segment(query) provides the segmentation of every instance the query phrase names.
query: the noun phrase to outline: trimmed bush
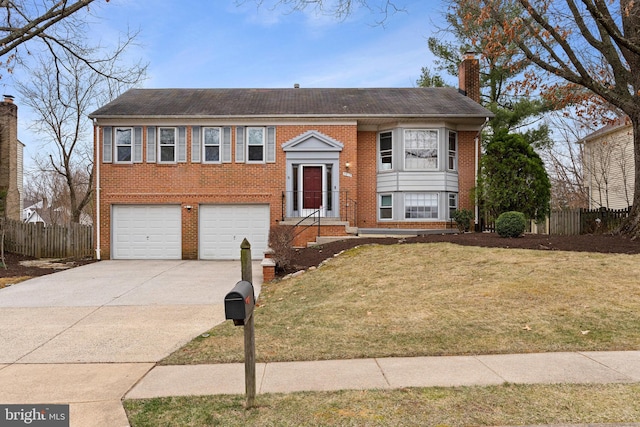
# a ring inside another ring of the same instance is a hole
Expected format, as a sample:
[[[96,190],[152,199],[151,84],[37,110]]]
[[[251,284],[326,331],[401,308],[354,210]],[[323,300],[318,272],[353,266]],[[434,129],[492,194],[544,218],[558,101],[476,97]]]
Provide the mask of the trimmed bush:
[[[287,225],[279,225],[271,227],[269,235],[269,246],[274,252],[272,258],[276,264],[276,269],[280,271],[286,271],[291,265],[295,251],[291,244],[294,237],[294,227]]]
[[[526,226],[526,219],[524,213],[513,211],[509,211],[501,214],[496,221],[495,225],[497,234],[502,237],[520,237],[524,233]]]
[[[471,222],[474,218],[474,214],[471,210],[467,209],[462,209],[460,210],[455,210],[452,214],[452,218],[456,223],[458,230],[462,233],[470,231]]]

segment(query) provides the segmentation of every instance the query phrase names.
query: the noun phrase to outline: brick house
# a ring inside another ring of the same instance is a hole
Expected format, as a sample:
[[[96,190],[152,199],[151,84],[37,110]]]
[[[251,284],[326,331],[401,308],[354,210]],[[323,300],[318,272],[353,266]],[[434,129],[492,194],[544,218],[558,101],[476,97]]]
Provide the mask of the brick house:
[[[89,115],[94,121],[96,180],[96,237],[98,257],[117,259],[238,259],[240,242],[246,237],[251,243],[254,258],[262,258],[270,228],[285,224],[294,225],[309,215],[321,223],[305,229],[301,224],[294,245],[303,244],[319,235],[340,235],[389,230],[431,230],[449,227],[452,208],[474,208],[471,191],[475,184],[479,154],[478,133],[492,113],[479,105],[479,68],[477,59],[467,57],[461,65],[460,88],[310,89],[296,87],[289,89],[133,89]]]

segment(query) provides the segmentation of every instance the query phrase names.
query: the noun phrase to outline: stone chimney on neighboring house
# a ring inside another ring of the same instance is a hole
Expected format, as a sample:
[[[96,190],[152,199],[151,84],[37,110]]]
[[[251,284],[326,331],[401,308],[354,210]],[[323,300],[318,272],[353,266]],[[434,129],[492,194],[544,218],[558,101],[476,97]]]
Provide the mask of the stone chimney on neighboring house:
[[[22,165],[18,165],[19,149],[20,143],[17,138],[17,105],[14,104],[12,96],[5,95],[3,102],[0,102],[0,191],[6,192],[5,204],[6,216],[11,219],[21,221],[20,202],[21,197],[19,189],[22,185],[17,182],[22,180],[21,174],[22,170]]]
[[[479,103],[480,103],[480,65],[475,53],[471,52],[468,52],[463,55],[463,59],[459,67],[458,73],[459,79],[459,91],[470,98]]]

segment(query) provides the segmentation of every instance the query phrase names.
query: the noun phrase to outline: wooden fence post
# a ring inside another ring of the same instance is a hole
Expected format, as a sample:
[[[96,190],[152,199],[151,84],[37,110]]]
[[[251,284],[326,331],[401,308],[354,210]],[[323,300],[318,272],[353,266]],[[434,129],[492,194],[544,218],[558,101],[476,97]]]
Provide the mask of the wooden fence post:
[[[256,389],[255,345],[255,335],[254,316],[253,312],[244,324],[245,367],[246,410],[254,407],[255,403]],[[241,280],[247,281],[253,285],[252,274],[252,267],[251,246],[246,237],[241,244]]]

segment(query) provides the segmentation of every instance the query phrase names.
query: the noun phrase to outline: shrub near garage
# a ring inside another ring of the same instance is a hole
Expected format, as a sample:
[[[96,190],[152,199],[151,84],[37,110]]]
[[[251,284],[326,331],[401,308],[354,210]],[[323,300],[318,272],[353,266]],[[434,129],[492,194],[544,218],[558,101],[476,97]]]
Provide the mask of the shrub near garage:
[[[526,227],[526,219],[524,213],[513,211],[509,211],[501,214],[496,221],[495,228],[496,226],[496,232],[502,237],[519,237],[523,235]]]

